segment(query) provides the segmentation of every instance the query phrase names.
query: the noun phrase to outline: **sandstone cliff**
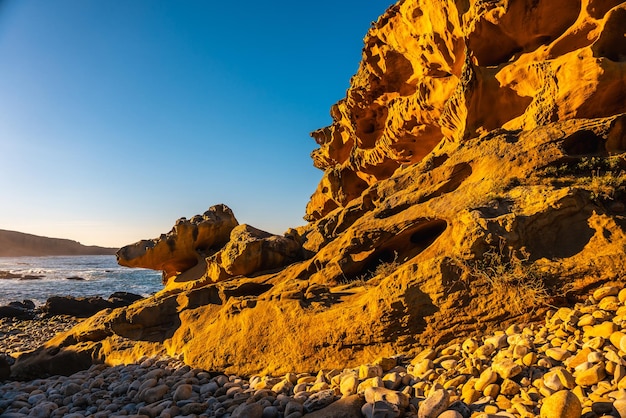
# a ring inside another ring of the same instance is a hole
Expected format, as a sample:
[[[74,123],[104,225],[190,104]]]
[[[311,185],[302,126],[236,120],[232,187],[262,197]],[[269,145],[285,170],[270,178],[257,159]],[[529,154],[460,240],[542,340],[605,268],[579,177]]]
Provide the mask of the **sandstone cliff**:
[[[564,2],[532,1],[444,1],[404,0],[389,9],[367,33],[362,62],[344,99],[330,109],[334,124],[312,133],[320,148],[313,153],[314,164],[325,173],[306,210],[309,224],[278,237],[228,219],[226,228],[199,239],[202,230],[217,230],[222,218],[203,216],[193,221],[181,220],[170,234],[120,250],[120,263],[165,270],[165,290],[124,310],[106,311],[47,343],[46,347],[17,361],[14,374],[42,373],[67,358],[116,363],[133,361],[146,354],[182,355],[189,365],[244,374],[315,370],[365,363],[378,356],[413,352],[421,346],[446,342],[512,320],[532,320],[548,306],[565,304],[606,282],[623,281],[626,262],[626,54],[626,3],[607,0]],[[209,212],[230,213],[227,208],[218,205]]]
[[[117,249],[94,246],[85,246],[75,241],[64,239],[52,238],[44,237],[12,231],[0,230],[0,257],[34,256],[76,255],[114,255]]]

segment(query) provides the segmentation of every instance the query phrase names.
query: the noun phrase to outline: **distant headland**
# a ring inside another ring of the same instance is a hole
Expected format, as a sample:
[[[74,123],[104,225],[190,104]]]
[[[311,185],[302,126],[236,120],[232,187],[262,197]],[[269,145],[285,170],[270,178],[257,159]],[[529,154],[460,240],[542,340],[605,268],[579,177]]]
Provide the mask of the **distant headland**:
[[[4,230],[0,230],[0,257],[38,256],[73,255],[114,255],[117,249],[94,246],[86,246],[72,240],[67,239],[51,238],[13,231]]]

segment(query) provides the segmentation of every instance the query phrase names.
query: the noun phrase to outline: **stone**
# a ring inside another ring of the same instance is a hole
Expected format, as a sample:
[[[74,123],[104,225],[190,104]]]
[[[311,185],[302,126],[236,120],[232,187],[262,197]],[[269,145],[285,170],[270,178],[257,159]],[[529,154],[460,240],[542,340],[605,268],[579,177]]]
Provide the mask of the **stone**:
[[[463,418],[469,418],[472,413],[472,412],[470,408],[466,403],[461,400],[456,400],[458,401],[455,401],[450,404],[448,409],[454,411],[458,412]]]
[[[575,373],[575,381],[577,385],[584,386],[591,386],[603,380],[606,374],[605,373],[604,366],[601,364],[597,364],[587,369],[579,372]]]
[[[574,388],[576,384],[574,376],[566,369],[562,368],[559,368],[556,370],[556,374],[560,381],[563,386],[568,389],[572,389]]]
[[[418,418],[436,418],[440,416],[448,407],[450,403],[450,396],[447,390],[441,389],[435,391],[422,402],[418,410]]]
[[[398,390],[402,384],[402,377],[399,373],[395,372],[393,373],[389,373],[382,377],[383,382],[385,387],[389,389],[396,390]]]
[[[585,335],[590,338],[597,337],[601,337],[605,339],[609,339],[612,334],[617,330],[617,326],[614,322],[606,321],[597,325],[591,326],[585,330]]]
[[[223,249],[207,259],[207,274],[214,281],[220,281],[233,276],[247,275],[286,266],[302,259],[302,252],[300,244],[293,238],[275,235],[244,224],[233,227],[228,241]]]
[[[193,393],[193,389],[192,385],[188,384],[180,384],[176,389],[173,396],[173,400],[176,401],[185,400],[189,399],[192,395]]]
[[[44,305],[40,307],[41,312],[48,316],[63,315],[68,315],[81,318],[89,317],[102,310],[127,306],[143,298],[142,296],[126,292],[115,292],[107,299],[100,297],[84,297],[62,296],[55,296],[49,297]]]
[[[567,390],[562,390],[544,399],[540,412],[540,416],[543,418],[580,418],[582,411],[582,406],[579,399],[571,392]]]
[[[41,402],[33,407],[28,415],[29,417],[42,418],[47,418],[52,415],[54,411],[58,409],[58,405],[52,402]]]
[[[146,389],[140,396],[141,400],[149,404],[156,402],[162,399],[165,394],[169,392],[169,386],[162,384],[164,385],[160,385]]]
[[[413,367],[412,373],[416,375],[417,376],[421,376],[425,374],[427,372],[434,369],[434,363],[429,359],[424,359],[415,363]]]
[[[311,412],[319,410],[324,408],[331,404],[335,401],[335,395],[333,390],[329,389],[312,394],[303,404],[304,412]]]
[[[568,350],[561,348],[550,348],[546,350],[546,355],[551,358],[557,361],[562,362],[564,361],[571,356],[571,354]]]
[[[386,388],[380,387],[372,387],[365,390],[364,394],[366,403],[373,404],[378,401],[383,401],[395,406],[400,410],[405,409],[409,404],[409,397],[405,394],[401,392],[391,390]]]
[[[77,385],[79,384],[72,382],[68,383],[62,387],[62,392],[64,396],[71,396],[81,391],[82,389],[81,385]]]
[[[0,356],[0,381],[8,380],[11,374],[11,370],[10,365],[4,356]]]
[[[348,396],[356,394],[359,383],[358,379],[355,375],[351,374],[346,376],[341,380],[340,391],[343,396]]]
[[[451,410],[447,410],[438,415],[437,418],[464,418],[462,414],[460,412]]]
[[[240,405],[235,409],[231,415],[232,418],[263,418],[263,413],[264,409],[262,405],[258,403],[254,402],[255,403],[244,403]]]
[[[597,289],[593,292],[592,296],[594,300],[599,302],[600,301],[606,297],[613,296],[617,296],[620,290],[618,287],[612,286],[605,286]]]
[[[11,306],[10,304],[6,306],[0,306],[0,318],[6,318],[27,319],[31,319],[34,317],[35,313],[31,310],[18,306]]]
[[[626,335],[624,335],[620,340],[618,349],[619,348],[622,352],[626,352],[626,351],[623,350],[626,349]]]
[[[367,388],[374,387],[385,387],[383,380],[379,377],[372,377],[374,378],[367,379],[361,382],[358,387],[357,390],[358,393],[364,393]]]
[[[368,379],[374,377],[382,377],[383,373],[382,367],[379,365],[362,365],[359,369],[359,374],[358,379],[363,380]]]
[[[503,379],[508,379],[512,378],[516,376],[522,372],[522,367],[510,359],[506,359],[492,363],[492,367],[493,371],[499,375]]]
[[[607,311],[617,311],[620,307],[620,303],[617,297],[615,296],[609,296],[605,297],[600,301],[598,305],[599,309],[601,309]]]
[[[512,396],[516,395],[520,392],[521,388],[519,384],[516,382],[512,380],[508,379],[504,379],[501,385],[500,386],[500,393],[506,396]]]
[[[367,418],[399,418],[401,415],[401,413],[396,406],[389,403],[383,400],[372,403],[368,403],[364,404],[361,410],[362,414]]]
[[[273,406],[268,406],[263,409],[262,418],[278,418],[279,416],[279,412],[277,407]]]
[[[616,399],[613,403],[613,407],[619,416],[619,418],[626,418],[626,399],[621,398],[623,399]]]
[[[495,373],[491,367],[487,367],[481,374],[479,378],[474,385],[475,389],[479,391],[483,391],[487,386],[496,382],[498,377],[497,373]]]
[[[287,380],[281,380],[280,382],[274,385],[271,389],[274,392],[279,393],[290,394],[293,390],[294,384]]]
[[[295,412],[302,414],[304,410],[302,404],[298,402],[294,401],[289,401],[291,402],[288,402],[285,408],[285,416],[289,416]]]
[[[381,366],[383,372],[387,372],[394,368],[397,364],[397,360],[396,358],[388,357],[380,357],[374,361],[374,364],[377,365]]]
[[[364,401],[362,397],[358,395],[349,395],[351,396],[346,396],[334,402],[323,408],[304,415],[307,418],[362,418],[361,409],[364,405]]]

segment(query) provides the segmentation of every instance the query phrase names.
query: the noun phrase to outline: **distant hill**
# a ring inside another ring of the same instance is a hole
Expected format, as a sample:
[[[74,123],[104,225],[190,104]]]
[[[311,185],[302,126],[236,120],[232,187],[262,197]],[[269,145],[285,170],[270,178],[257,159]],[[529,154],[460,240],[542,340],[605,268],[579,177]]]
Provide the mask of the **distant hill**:
[[[109,248],[94,246],[84,246],[78,242],[67,239],[50,238],[12,231],[0,230],[0,256],[5,257],[30,256],[74,255],[113,255],[118,250],[115,248]]]

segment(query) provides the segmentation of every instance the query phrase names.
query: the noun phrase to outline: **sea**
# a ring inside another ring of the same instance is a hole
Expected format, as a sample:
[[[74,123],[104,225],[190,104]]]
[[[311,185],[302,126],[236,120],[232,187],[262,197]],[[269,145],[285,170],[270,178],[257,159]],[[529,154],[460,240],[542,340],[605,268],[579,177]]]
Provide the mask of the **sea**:
[[[152,295],[163,288],[161,272],[144,269],[123,267],[117,264],[116,257],[111,255],[99,256],[57,256],[35,257],[0,257],[0,307],[14,301],[32,300],[37,306],[44,304],[48,298],[55,295],[62,296],[73,296],[77,297],[100,296],[106,299],[114,292],[121,291],[147,296]],[[18,276],[13,278],[5,277]]]

